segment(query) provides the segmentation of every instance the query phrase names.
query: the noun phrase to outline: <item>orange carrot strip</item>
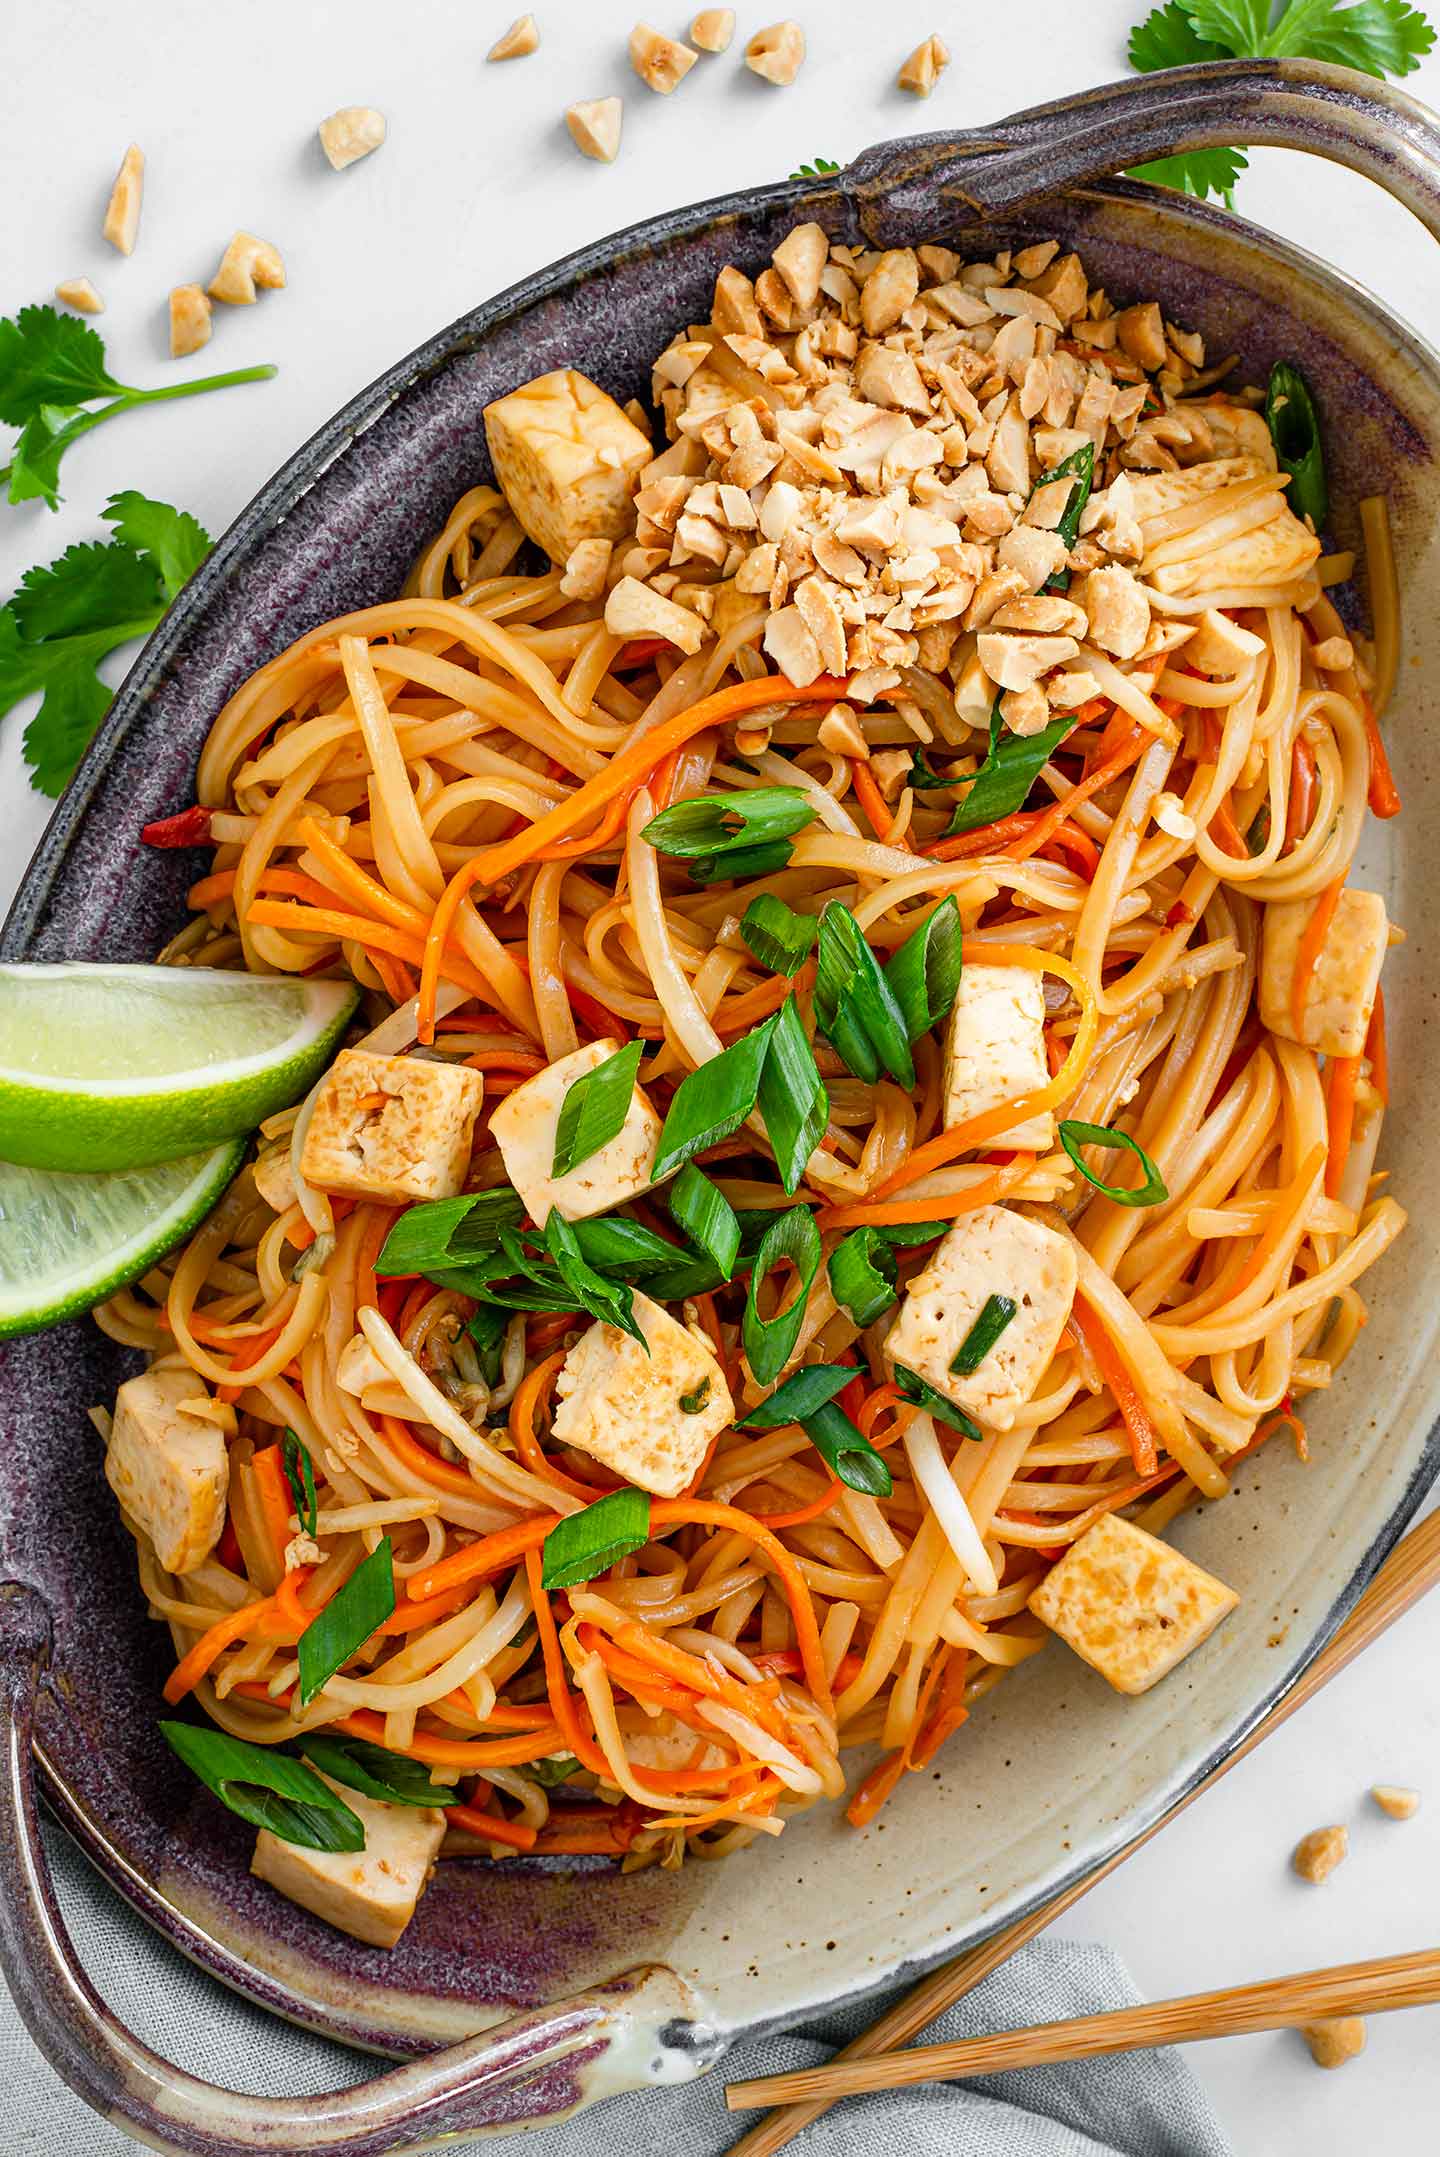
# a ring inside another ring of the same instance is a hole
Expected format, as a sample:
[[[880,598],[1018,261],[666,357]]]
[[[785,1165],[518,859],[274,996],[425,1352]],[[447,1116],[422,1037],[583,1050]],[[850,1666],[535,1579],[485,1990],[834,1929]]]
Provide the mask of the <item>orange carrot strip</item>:
[[[1361,1059],[1337,1057],[1328,1060],[1326,1099],[1328,1150],[1324,1181],[1326,1197],[1338,1198],[1352,1139],[1356,1100],[1356,1089]]]
[[[412,1577],[406,1600],[423,1604],[461,1582],[491,1578],[519,1562],[528,1550],[539,1547],[563,1516],[550,1513],[517,1523],[489,1535],[439,1561],[436,1565]]]
[[[905,1770],[904,1754],[898,1750],[887,1755],[861,1783],[846,1809],[846,1817],[852,1826],[860,1828],[870,1824],[893,1792]]]
[[[177,1705],[207,1673],[223,1650],[234,1642],[256,1632],[269,1637],[297,1639],[315,1613],[299,1603],[299,1591],[314,1569],[302,1568],[288,1575],[274,1594],[226,1615],[202,1635],[173,1670],[162,1691],[168,1704]]]
[[[252,924],[357,942],[373,956],[378,950],[412,965],[421,965],[424,954],[419,940],[361,915],[352,915],[286,901],[261,898],[252,903],[247,918]],[[461,957],[446,953],[441,971],[472,996],[496,1008],[497,999],[486,978]]]
[[[1318,764],[1312,747],[1303,732],[1298,732],[1292,745],[1291,781],[1287,805],[1284,851],[1289,851],[1308,830],[1313,819],[1318,783]]]
[[[828,1713],[832,1706],[812,1597],[792,1556],[779,1540],[751,1516],[737,1508],[705,1499],[652,1500],[651,1528],[672,1524],[697,1522],[728,1529],[753,1541],[769,1560],[785,1589],[804,1663],[807,1683],[818,1704]]]
[[[399,1209],[376,1205],[367,1209],[368,1217],[361,1235],[356,1264],[355,1303],[357,1309],[378,1305],[378,1292],[374,1268],[391,1226],[398,1215]]]
[[[462,1767],[483,1774],[488,1766],[519,1765],[563,1749],[563,1733],[553,1720],[533,1732],[507,1739],[491,1740],[446,1739],[416,1730],[409,1744],[399,1745],[386,1741],[385,1718],[369,1710],[359,1710],[331,1727],[345,1734],[359,1737],[428,1764]]]
[[[577,1481],[549,1461],[535,1434],[535,1418],[541,1402],[546,1399],[566,1352],[558,1348],[525,1376],[512,1399],[508,1421],[509,1433],[521,1462],[529,1471],[568,1493],[589,1502],[598,1494],[594,1487]]]
[[[285,1552],[291,1537],[290,1520],[294,1507],[293,1497],[284,1471],[281,1446],[272,1445],[253,1453],[250,1464],[267,1530],[283,1573],[285,1565]]]
[[[1017,1155],[1010,1163],[1000,1166],[962,1192],[934,1198],[922,1198],[884,1202],[857,1201],[852,1204],[822,1209],[816,1223],[823,1230],[865,1225],[878,1227],[938,1220],[951,1220],[978,1207],[999,1202],[1030,1173],[1037,1156],[1029,1152]]]
[[[1137,1475],[1153,1476],[1158,1466],[1157,1436],[1131,1374],[1100,1317],[1082,1293],[1076,1291],[1072,1311],[1072,1322],[1080,1334],[1113,1397],[1129,1432],[1133,1460]]]
[[[311,816],[300,818],[295,835],[322,861],[333,880],[352,901],[377,919],[422,940],[428,924],[421,910],[398,898],[372,876],[342,847],[329,837]]]
[[[1290,1013],[1296,1039],[1304,1040],[1304,1009],[1307,994],[1346,879],[1342,873],[1319,895],[1301,936],[1291,988]]]
[[[749,1028],[783,1004],[792,989],[803,993],[814,979],[814,962],[808,960],[793,979],[779,974],[753,988],[722,1002],[715,1013],[714,1024],[717,1032],[727,1035]]]
[[[772,1530],[798,1525],[817,1518],[832,1507],[844,1486],[840,1478],[832,1475],[827,1487],[818,1498],[791,1511],[756,1513],[752,1517]]]
[[[568,1689],[563,1656],[548,1593],[544,1589],[542,1560],[537,1548],[525,1552],[525,1564],[546,1678],[547,1693],[556,1722],[560,1725],[571,1753],[587,1768],[609,1777],[609,1764],[602,1748],[582,1729],[576,1702]]]
[[[238,1373],[258,1362],[280,1338],[284,1329],[283,1325],[270,1327],[237,1345],[229,1363],[230,1371]],[[216,1386],[216,1395],[219,1400],[232,1403],[239,1398],[244,1389],[243,1381],[233,1384],[227,1383]]]
[[[462,1803],[445,1806],[446,1821],[474,1835],[512,1846],[521,1851],[532,1851],[539,1835],[536,1829],[518,1820],[513,1820]]]
[[[1400,812],[1401,801],[1385,747],[1373,709],[1367,697],[1362,694],[1360,698],[1369,757],[1368,804],[1373,814],[1382,819],[1389,819]]]
[[[1137,760],[1152,737],[1136,723],[1131,733],[1104,762],[1084,778],[1064,797],[1042,812],[1031,830],[1004,848],[1008,859],[1024,859],[1054,836],[1076,807],[1127,769]]]
[[[897,844],[902,850],[910,851],[908,840],[903,837],[897,842],[891,836],[895,820],[894,814],[889,808],[869,766],[863,759],[857,758],[851,764],[851,780],[856,796],[877,839],[883,843]]]
[[[635,789],[617,795],[604,810],[592,832],[573,839],[555,842],[540,849],[534,858],[543,861],[579,859],[613,843],[623,829]]]

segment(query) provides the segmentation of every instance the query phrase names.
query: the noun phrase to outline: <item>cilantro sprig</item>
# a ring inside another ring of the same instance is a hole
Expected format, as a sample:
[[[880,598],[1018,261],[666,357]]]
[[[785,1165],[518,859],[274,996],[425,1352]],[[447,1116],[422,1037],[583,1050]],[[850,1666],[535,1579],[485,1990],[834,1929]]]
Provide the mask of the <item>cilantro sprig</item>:
[[[12,318],[0,319],[0,420],[19,431],[8,465],[0,470],[0,482],[8,482],[8,498],[12,504],[39,498],[55,509],[59,501],[58,469],[67,450],[87,432],[132,408],[271,378],[278,370],[268,364],[146,389],[119,383],[108,369],[104,342],[92,326],[47,305],[31,305]]]
[[[114,694],[97,672],[99,662],[115,648],[147,635],[211,548],[209,536],[191,515],[128,490],[113,497],[101,515],[115,528],[114,539],[73,544],[56,562],[29,570],[0,614],[0,717],[33,691],[43,693],[41,707],[24,732],[24,754],[35,790],[52,797],[61,794]]]
[[[1128,48],[1131,65],[1140,73],[1235,57],[1304,57],[1349,67],[1381,79],[1411,73],[1435,42],[1435,29],[1424,13],[1406,0],[1166,0],[1132,29]],[[1203,199],[1211,194],[1232,207],[1235,183],[1249,163],[1242,148],[1220,148],[1182,153],[1131,168],[1131,176],[1180,189]]]

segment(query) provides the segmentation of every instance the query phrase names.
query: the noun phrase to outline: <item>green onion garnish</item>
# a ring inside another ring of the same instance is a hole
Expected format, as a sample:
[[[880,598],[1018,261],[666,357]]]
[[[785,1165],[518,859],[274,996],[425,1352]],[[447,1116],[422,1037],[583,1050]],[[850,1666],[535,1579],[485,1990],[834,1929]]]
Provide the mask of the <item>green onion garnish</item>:
[[[802,1421],[838,1395],[858,1374],[853,1366],[813,1364],[796,1371],[775,1390],[736,1421],[735,1428],[768,1431]]]
[[[944,836],[948,837],[990,824],[1020,809],[1044,765],[1077,723],[1073,713],[1064,714],[1034,736],[1002,735],[1003,721],[997,704],[992,715],[990,748],[964,799],[958,805]]]
[[[766,1022],[681,1081],[671,1100],[659,1140],[651,1181],[660,1182],[691,1157],[735,1132],[756,1107],[761,1073],[769,1046],[771,1020]]]
[[[363,1740],[338,1737],[319,1731],[302,1735],[298,1746],[308,1760],[329,1778],[381,1802],[417,1807],[443,1808],[456,1800],[452,1788],[433,1782],[423,1764]]]
[[[488,1384],[495,1385],[500,1375],[504,1339],[508,1322],[502,1310],[494,1306],[480,1304],[467,1324],[466,1333],[475,1344],[482,1375]]]
[[[906,1088],[914,1087],[915,1073],[905,1018],[895,995],[851,912],[841,902],[830,902],[821,915],[814,1005],[817,1023],[855,1077],[872,1084],[883,1069]]]
[[[830,1402],[800,1420],[807,1435],[840,1481],[856,1491],[873,1496],[889,1496],[893,1488],[891,1472],[882,1456],[835,1403]]]
[[[933,910],[926,921],[899,948],[884,969],[884,977],[900,1009],[909,1041],[913,1044],[951,1010],[957,993],[962,969],[962,926],[956,899],[950,894]]]
[[[395,1609],[392,1545],[387,1535],[363,1561],[327,1605],[316,1614],[300,1637],[297,1650],[299,1666],[298,1702],[306,1707],[324,1685],[370,1638]]]
[[[618,1274],[621,1278],[643,1276],[671,1266],[688,1254],[659,1234],[626,1215],[616,1214],[571,1222],[584,1261],[601,1272]]]
[[[727,881],[736,882],[770,875],[786,867],[791,859],[792,849],[789,840],[778,840],[755,846],[738,847],[701,858],[688,860],[686,865],[692,880],[702,885]]]
[[[547,1788],[558,1786],[580,1771],[581,1762],[572,1755],[563,1755],[557,1758],[545,1757],[525,1763],[516,1770],[525,1778]]]
[[[959,1431],[970,1440],[981,1440],[983,1435],[977,1424],[960,1408],[930,1385],[918,1373],[896,1362],[893,1367],[896,1386],[906,1401],[927,1411],[932,1417]]]
[[[1290,475],[1291,483],[1287,493],[1289,505],[1299,517],[1309,517],[1318,532],[1325,524],[1329,510],[1328,492],[1318,414],[1308,386],[1301,372],[1289,362],[1279,362],[1271,369],[1265,405],[1265,416],[1280,468]]]
[[[960,1376],[971,1376],[994,1347],[1016,1314],[1017,1305],[1014,1299],[1002,1294],[991,1293],[949,1365],[951,1373]]]
[[[920,791],[940,789],[952,784],[952,780],[935,772],[928,760],[922,747],[917,745],[912,751],[911,765],[907,780],[911,788]]]
[[[772,1383],[788,1360],[798,1339],[807,1299],[821,1260],[821,1236],[809,1208],[794,1207],[778,1215],[763,1236],[753,1266],[742,1323],[742,1343],[754,1377],[760,1385]],[[798,1292],[787,1308],[765,1321],[759,1314],[757,1295],[770,1269],[788,1260],[799,1274]]]
[[[740,1248],[741,1230],[734,1211],[718,1187],[691,1162],[681,1170],[667,1196],[671,1216],[693,1244],[706,1257],[724,1280],[732,1276]]]
[[[566,1092],[556,1126],[551,1177],[562,1178],[618,1136],[630,1111],[643,1044],[637,1040],[622,1048],[576,1080]]]
[[[380,1277],[429,1273],[431,1267],[460,1264],[497,1248],[500,1232],[505,1227],[518,1228],[524,1217],[524,1204],[513,1190],[503,1186],[497,1190],[412,1205],[393,1223],[374,1267]]]
[[[1098,1190],[1116,1203],[1131,1207],[1148,1207],[1164,1202],[1170,1194],[1156,1164],[1138,1143],[1123,1131],[1067,1118],[1058,1125],[1061,1143],[1075,1167]],[[1139,1187],[1125,1188],[1108,1184],[1088,1168],[1080,1152],[1081,1145],[1093,1145],[1105,1148],[1121,1147],[1134,1154],[1141,1164],[1145,1180]]]
[[[799,1185],[808,1162],[827,1126],[830,1105],[793,992],[774,1018],[758,1087],[758,1104],[785,1191],[791,1195]]]
[[[584,1256],[575,1227],[553,1206],[545,1224],[544,1236],[549,1259],[577,1306],[589,1311],[591,1315],[624,1331],[650,1353],[648,1341],[634,1315],[632,1290],[624,1282],[612,1280],[595,1269]]]
[[[591,1579],[620,1558],[643,1547],[650,1537],[650,1499],[646,1492],[627,1486],[611,1493],[558,1523],[546,1536],[542,1549],[542,1586],[548,1591],[570,1587]]]
[[[295,1506],[296,1516],[302,1531],[311,1538],[316,1537],[318,1522],[318,1508],[313,1466],[310,1454],[293,1429],[285,1427],[282,1442],[282,1464]]]
[[[829,1283],[836,1300],[862,1328],[874,1322],[896,1299],[897,1265],[890,1242],[878,1229],[862,1226],[844,1238],[832,1251],[828,1266]]]
[[[939,1220],[927,1222],[885,1225],[880,1232],[891,1246],[903,1248],[920,1245],[936,1240],[949,1232],[954,1225],[951,1221]]]
[[[818,922],[814,916],[798,913],[775,893],[760,893],[752,900],[739,925],[739,933],[747,948],[760,964],[791,978],[800,970],[814,946],[818,933]]]
[[[1092,490],[1095,455],[1094,443],[1087,441],[1060,463],[1042,475],[1036,484],[1037,488],[1046,486],[1063,477],[1073,475],[1075,482],[1070,491],[1065,510],[1055,530],[1069,551],[1075,546],[1079,533],[1080,520]],[[1069,588],[1070,574],[1068,568],[1062,567],[1053,573],[1042,588],[1046,591],[1063,591]]]
[[[816,813],[802,788],[778,786],[682,800],[654,817],[644,828],[642,837],[661,853],[689,860],[710,861],[743,853],[787,839],[813,822]]]
[[[249,1743],[211,1726],[161,1720],[159,1730],[171,1748],[228,1809],[246,1821],[300,1847],[331,1852],[356,1852],[365,1848],[365,1830],[360,1817],[299,1760],[275,1748]]]

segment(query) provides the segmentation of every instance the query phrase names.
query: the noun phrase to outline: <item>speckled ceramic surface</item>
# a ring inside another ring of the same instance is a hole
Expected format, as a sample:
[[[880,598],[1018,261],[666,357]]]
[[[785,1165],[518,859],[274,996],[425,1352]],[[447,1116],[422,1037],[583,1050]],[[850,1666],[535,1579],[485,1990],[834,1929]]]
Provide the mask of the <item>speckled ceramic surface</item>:
[[[154,1733],[169,1643],[146,1619],[85,1406],[112,1394],[128,1359],[85,1322],[0,1350],[0,1573],[19,1584],[0,1657],[17,1704],[35,1639],[50,1633],[50,1675],[35,1710],[48,1796],[106,1873],[183,1951],[258,2001],[356,2044],[406,2054],[454,2041],[510,2013],[597,1986],[640,1958],[676,1971],[693,2033],[772,2025],[934,1961],[1036,1900],[1157,1817],[1254,1722],[1343,1615],[1438,1469],[1440,1233],[1425,1212],[1373,1281],[1372,1322],[1337,1384],[1308,1418],[1315,1461],[1307,1473],[1275,1447],[1240,1475],[1234,1495],[1187,1518],[1176,1539],[1243,1593],[1240,1611],[1171,1680],[1140,1701],[1121,1700],[1057,1647],[992,1694],[931,1778],[912,1778],[866,1834],[821,1808],[728,1864],[622,1877],[599,1862],[444,1865],[399,1949],[387,1956],[337,1934],[248,1878],[250,1833],[185,1776]],[[5,956],[145,958],[176,928],[198,857],[145,851],[138,827],[190,800],[195,755],[215,711],[247,674],[313,623],[390,595],[455,496],[487,474],[480,414],[487,401],[544,368],[575,363],[621,397],[647,391],[649,358],[674,325],[703,317],[716,271],[733,259],[754,270],[799,215],[885,243],[931,238],[967,251],[1057,236],[1118,299],[1151,296],[1258,380],[1279,355],[1300,360],[1324,409],[1339,541],[1355,537],[1358,496],[1388,491],[1406,595],[1434,589],[1440,497],[1440,363],[1374,302],[1320,265],[1220,212],[1129,184],[1086,185],[1100,170],[1188,143],[1286,141],[1361,165],[1440,230],[1440,131],[1410,100],[1333,70],[1241,65],[1134,82],[976,134],[887,146],[821,186],[795,182],[666,217],[592,249],[477,310],[395,369],[303,449],[232,528],[135,666],[42,848],[4,935]],[[1386,975],[1398,1091],[1383,1154],[1401,1200],[1434,1177],[1436,1148],[1419,1097],[1435,1009],[1427,952],[1438,905],[1424,857],[1436,826],[1436,772],[1421,749],[1440,680],[1440,622],[1410,603],[1403,678],[1388,729],[1407,813],[1361,862],[1413,939]],[[57,1951],[13,1907],[2,1911],[9,1958],[41,2042],[74,2078],[79,2016],[55,1974]],[[10,1851],[0,1889],[23,1900],[28,1872]],[[181,2135],[175,2148],[261,2146]],[[385,2147],[301,2138],[285,2147]]]

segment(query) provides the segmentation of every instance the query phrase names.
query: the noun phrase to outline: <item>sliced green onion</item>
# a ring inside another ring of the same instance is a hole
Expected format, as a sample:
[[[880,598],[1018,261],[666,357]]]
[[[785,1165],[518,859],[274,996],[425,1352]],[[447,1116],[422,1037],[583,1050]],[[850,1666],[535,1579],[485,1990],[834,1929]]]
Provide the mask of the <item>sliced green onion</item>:
[[[733,1133],[755,1109],[773,1021],[767,1021],[682,1080],[673,1097],[662,1128],[651,1182],[660,1182],[691,1157]]]
[[[1155,1163],[1137,1142],[1123,1131],[1067,1118],[1059,1124],[1059,1136],[1063,1147],[1076,1168],[1095,1188],[1115,1202],[1128,1207],[1147,1207],[1164,1202],[1170,1194]],[[1123,1147],[1137,1158],[1144,1172],[1144,1182],[1138,1187],[1126,1188],[1108,1184],[1088,1168],[1080,1152],[1081,1145],[1093,1145],[1105,1148]]]
[[[831,1402],[800,1420],[807,1435],[840,1481],[858,1492],[877,1497],[889,1496],[894,1488],[891,1473],[882,1456],[835,1403]]]
[[[735,849],[687,862],[688,872],[694,882],[705,885],[726,881],[735,882],[774,874],[789,864],[793,850],[788,839]]]
[[[299,1639],[297,1652],[299,1665],[298,1700],[301,1707],[307,1706],[332,1675],[369,1640],[395,1609],[392,1544],[386,1535],[327,1604],[312,1619]]]
[[[561,1178],[611,1142],[620,1132],[630,1111],[643,1044],[636,1039],[575,1080],[565,1094],[556,1127],[551,1176]]]
[[[554,1787],[563,1783],[580,1770],[581,1763],[573,1756],[565,1755],[557,1758],[544,1757],[526,1762],[516,1770],[521,1776],[546,1788]]]
[[[917,745],[912,752],[910,771],[907,776],[908,785],[918,791],[941,789],[955,782],[935,772],[928,761],[923,747]]]
[[[708,1404],[712,1390],[712,1380],[707,1374],[699,1382],[695,1388],[679,1395],[679,1404],[682,1410],[688,1414],[696,1414],[702,1412]]]
[[[552,1314],[578,1309],[578,1300],[552,1265],[531,1257],[519,1232],[508,1229],[501,1231],[500,1249],[466,1267],[430,1268],[425,1276],[436,1284],[505,1310]]]
[[[907,1089],[915,1085],[915,1072],[904,1015],[853,914],[839,901],[826,905],[821,917],[814,1005],[817,1023],[854,1076],[873,1084],[882,1068]]]
[[[758,1105],[786,1193],[793,1194],[803,1177],[805,1168],[827,1126],[830,1103],[793,992],[774,1018],[758,1090]]]
[[[896,1299],[897,1264],[889,1240],[874,1227],[860,1227],[844,1238],[832,1251],[828,1266],[829,1283],[836,1300],[862,1328],[874,1322]]]
[[[994,1347],[1016,1314],[1017,1305],[1014,1299],[1002,1294],[991,1293],[948,1367],[953,1375],[971,1376]]]
[[[694,1246],[709,1260],[722,1278],[728,1280],[733,1273],[740,1246],[741,1232],[735,1212],[719,1189],[691,1162],[683,1168],[669,1192],[668,1203],[672,1217]]]
[[[355,1852],[365,1849],[365,1829],[360,1817],[299,1760],[277,1748],[249,1743],[211,1726],[161,1720],[159,1730],[171,1748],[228,1809],[251,1824],[299,1847],[331,1852]]]
[[[550,1592],[590,1580],[620,1558],[643,1547],[650,1537],[650,1500],[647,1492],[624,1486],[558,1523],[546,1536],[542,1549],[542,1586]]]
[[[736,1421],[735,1428],[767,1431],[804,1420],[836,1397],[858,1375],[854,1367],[824,1364],[806,1365],[791,1375],[772,1393]]]
[[[1271,829],[1271,815],[1268,802],[1264,802],[1244,834],[1247,852],[1253,858],[1263,852],[1269,841]]]
[[[1080,520],[1092,490],[1095,456],[1094,444],[1088,440],[1055,467],[1041,475],[1031,493],[1061,478],[1073,475],[1075,483],[1070,490],[1066,507],[1055,530],[1069,551],[1075,546],[1079,533]],[[1068,568],[1062,567],[1053,573],[1042,588],[1046,591],[1063,591],[1069,588],[1070,574]]]
[[[309,1452],[292,1428],[285,1427],[282,1441],[282,1464],[295,1506],[296,1515],[301,1531],[313,1539],[317,1533],[318,1507],[313,1465]]]
[[[456,1802],[453,1788],[433,1782],[423,1764],[363,1740],[338,1737],[319,1731],[303,1735],[298,1742],[301,1751],[313,1766],[331,1779],[381,1802],[417,1807],[442,1808]]]
[[[771,1384],[788,1360],[798,1339],[806,1303],[821,1262],[821,1237],[812,1214],[807,1207],[794,1207],[778,1215],[765,1232],[754,1261],[742,1323],[742,1342],[753,1376],[761,1385]],[[788,1260],[799,1274],[797,1293],[786,1308],[766,1321],[759,1316],[758,1293],[770,1269]]]
[[[645,1293],[657,1302],[668,1303],[703,1294],[723,1285],[728,1276],[723,1275],[711,1259],[702,1255],[680,1255],[680,1263],[665,1272],[645,1275],[643,1284]]]
[[[906,1248],[931,1242],[943,1236],[951,1230],[954,1225],[952,1221],[938,1220],[927,1222],[885,1225],[880,1231],[887,1242],[896,1247]]]
[[[495,1385],[500,1377],[504,1339],[508,1322],[503,1312],[495,1306],[480,1304],[464,1329],[476,1347],[482,1375],[488,1384]]]
[[[944,837],[986,826],[1020,809],[1045,763],[1077,724],[1074,713],[1064,714],[1034,736],[1000,735],[1003,724],[997,703],[991,722],[991,748],[963,800],[958,804]]]
[[[659,1234],[626,1215],[610,1215],[576,1221],[572,1225],[583,1258],[600,1272],[618,1274],[623,1278],[646,1275],[670,1267],[688,1254]]]
[[[649,1344],[633,1312],[633,1294],[628,1284],[605,1277],[585,1260],[574,1225],[552,1206],[544,1230],[547,1251],[551,1261],[577,1305],[603,1321],[615,1326],[640,1343],[649,1355]]]
[[[901,945],[884,969],[884,977],[900,1008],[909,1041],[914,1043],[951,1010],[958,990],[962,967],[962,925],[955,896],[949,894],[914,933]]]
[[[803,789],[791,786],[775,786],[682,800],[655,817],[645,826],[641,836],[661,853],[686,859],[708,859],[727,852],[731,854],[786,839],[812,823],[816,813]]]
[[[1298,517],[1309,517],[1318,532],[1328,517],[1329,502],[1319,417],[1309,387],[1299,369],[1287,362],[1279,362],[1271,369],[1265,405],[1265,416],[1280,468],[1291,476],[1286,499]]]
[[[958,1406],[930,1385],[918,1373],[896,1362],[893,1367],[896,1386],[906,1401],[925,1410],[934,1418],[961,1432],[967,1438],[979,1441],[983,1435],[977,1424]]]
[[[410,1206],[391,1227],[374,1266],[379,1277],[428,1273],[432,1266],[452,1264],[496,1247],[502,1227],[518,1227],[524,1216],[523,1203],[514,1191],[506,1188]]]
[[[760,964],[777,973],[793,977],[805,962],[814,946],[818,933],[818,922],[814,916],[796,912],[776,893],[760,893],[752,900],[740,922],[739,933],[747,948]]]

